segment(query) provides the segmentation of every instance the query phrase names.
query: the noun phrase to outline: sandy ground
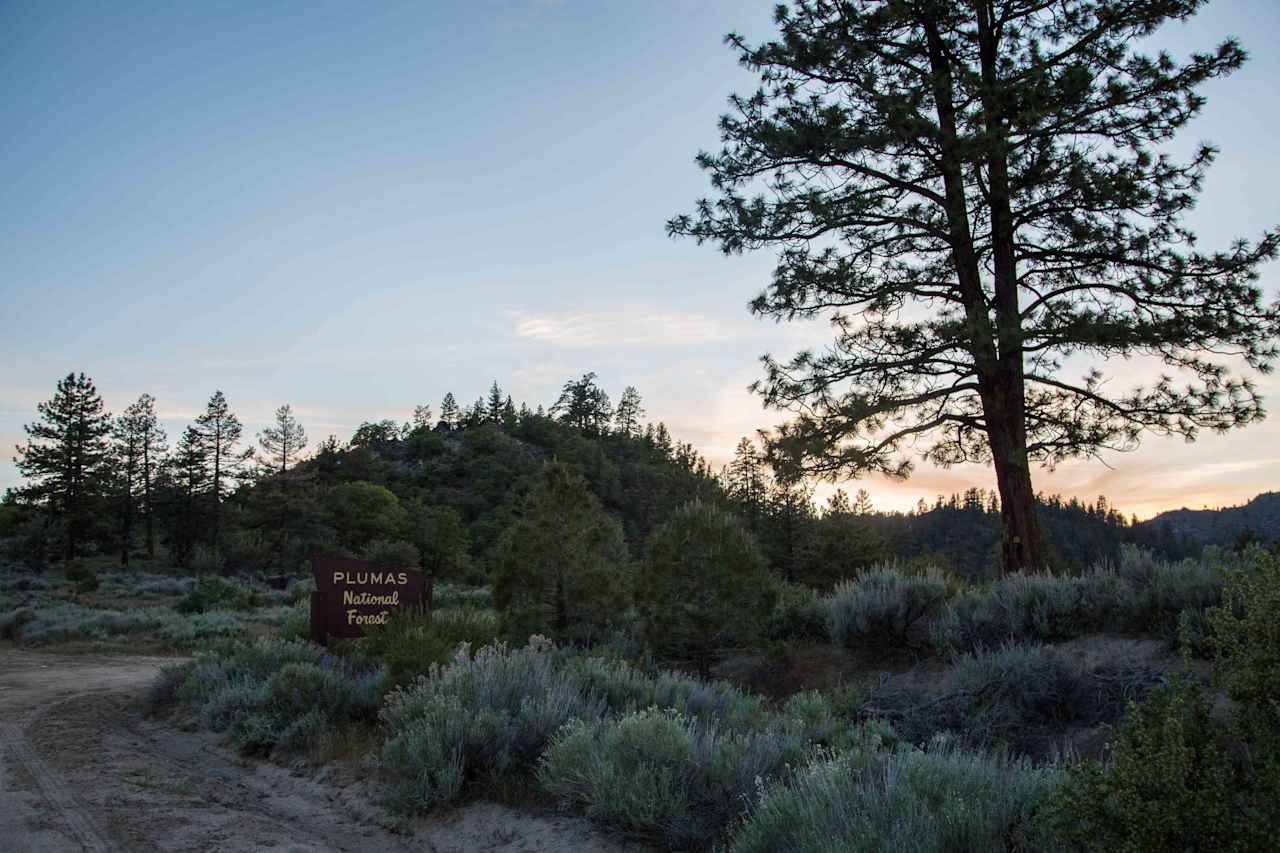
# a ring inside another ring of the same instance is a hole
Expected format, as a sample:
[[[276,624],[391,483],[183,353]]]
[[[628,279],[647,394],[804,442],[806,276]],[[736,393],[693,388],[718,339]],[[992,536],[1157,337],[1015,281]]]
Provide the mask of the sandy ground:
[[[554,815],[529,814],[491,803],[474,804],[428,819],[399,823],[376,806],[372,784],[341,768],[288,768],[240,757],[210,734],[183,732],[168,722],[143,718],[142,697],[165,658],[47,654],[0,648],[0,848],[9,853],[52,853],[126,851],[322,853],[326,851],[396,851],[548,853],[635,853],[641,849],[606,838],[581,819]]]

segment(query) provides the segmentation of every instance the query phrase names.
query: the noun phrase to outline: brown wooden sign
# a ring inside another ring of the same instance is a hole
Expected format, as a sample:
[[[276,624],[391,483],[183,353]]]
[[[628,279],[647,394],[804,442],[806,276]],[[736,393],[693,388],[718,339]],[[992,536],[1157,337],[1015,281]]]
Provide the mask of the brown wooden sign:
[[[328,637],[359,638],[385,624],[391,613],[404,608],[430,609],[431,583],[419,569],[379,569],[368,562],[336,554],[318,553],[310,557],[317,590],[311,596],[311,639],[323,644]]]

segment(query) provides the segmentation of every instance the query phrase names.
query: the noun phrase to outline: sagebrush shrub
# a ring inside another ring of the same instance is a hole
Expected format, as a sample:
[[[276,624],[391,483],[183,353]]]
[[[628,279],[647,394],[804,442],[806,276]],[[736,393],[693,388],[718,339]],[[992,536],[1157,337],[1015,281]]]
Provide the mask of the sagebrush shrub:
[[[460,646],[452,660],[409,686],[389,693],[380,714],[389,735],[382,751],[382,764],[398,776],[396,804],[408,810],[427,809],[450,802],[460,794],[468,781],[489,781],[530,771],[556,731],[568,720],[599,717],[606,711],[602,700],[585,695],[551,650],[533,645],[515,650],[500,642],[471,653],[467,645]]]
[[[788,765],[802,762],[807,745],[796,733],[780,728],[748,732],[725,731],[711,721],[698,720],[675,711],[650,708],[615,719],[571,722],[558,733],[539,765],[537,777],[543,788],[557,797],[562,805],[583,810],[592,818],[659,841],[667,849],[705,849],[724,837],[759,781],[782,776]]]
[[[1056,642],[1111,628],[1120,628],[1134,619],[1133,612],[1137,605],[1133,589],[1116,573],[1097,571],[1081,576],[1014,573],[994,582],[986,589],[965,592],[949,602],[933,627],[933,641],[940,650],[955,653],[985,647],[991,648],[1010,641]]]
[[[171,703],[189,707],[207,728],[229,731],[242,748],[263,751],[276,747],[300,749],[331,728],[375,719],[386,675],[382,668],[370,668],[330,654],[308,643],[278,640],[227,643],[183,665],[163,670],[151,695],[154,710]]]
[[[1058,772],[980,752],[965,751],[938,741],[927,751],[906,746],[887,752],[864,748],[819,760],[800,770],[790,782],[764,784],[728,849],[733,853],[772,853],[785,850],[812,853],[961,853],[1001,853],[1013,849],[1048,851],[1053,849],[1036,836],[1030,820],[1037,806],[1054,790],[1059,780]]]
[[[881,568],[863,573],[858,579],[838,582],[831,595],[823,599],[828,609],[828,632],[832,643],[848,647],[864,645],[885,646],[905,643],[910,630],[921,620],[936,611],[946,597],[945,582],[940,574],[906,575],[892,568]]]
[[[966,745],[977,747],[1007,746],[1017,753],[1045,753],[1066,724],[1091,725],[1116,719],[1126,699],[1143,696],[1160,679],[1155,672],[1121,663],[1100,665],[1090,668],[1053,646],[1014,643],[991,651],[983,650],[957,657],[948,678],[940,688],[881,688],[863,706],[860,713],[889,719],[903,737],[920,744],[939,732],[954,731]]]

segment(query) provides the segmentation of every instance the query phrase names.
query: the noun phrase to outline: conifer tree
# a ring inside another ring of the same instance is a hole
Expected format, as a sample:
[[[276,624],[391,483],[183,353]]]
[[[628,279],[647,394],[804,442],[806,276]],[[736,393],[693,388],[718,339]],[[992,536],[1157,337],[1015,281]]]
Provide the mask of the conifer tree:
[[[173,555],[179,565],[186,566],[190,564],[192,553],[202,531],[203,503],[209,472],[206,447],[200,430],[194,426],[188,426],[178,441],[175,451],[167,461],[166,477],[173,491],[173,529],[172,533]]]
[[[1181,61],[1142,54],[1142,41],[1165,23],[1192,17],[1205,0],[901,0],[800,0],[775,12],[781,38],[754,47],[735,34],[727,39],[761,84],[755,95],[731,99],[733,113],[721,119],[722,150],[697,157],[719,196],[668,222],[669,233],[717,243],[725,253],[775,246],[780,254],[771,285],[751,303],[754,313],[778,319],[830,316],[836,331],[834,347],[781,362],[766,356],[764,377],[754,386],[769,407],[794,415],[770,440],[771,455],[804,473],[829,477],[869,470],[905,478],[913,466],[905,454],[918,444],[932,463],[992,462],[1000,494],[1004,570],[1041,569],[1044,559],[1030,466],[1135,447],[1144,432],[1194,438],[1201,429],[1226,430],[1260,420],[1262,404],[1246,370],[1232,371],[1231,360],[1265,373],[1276,359],[1280,305],[1264,306],[1256,271],[1280,249],[1280,229],[1211,253],[1198,251],[1183,216],[1194,204],[1215,149],[1205,143],[1185,162],[1158,150],[1201,111],[1203,84],[1240,68],[1246,54],[1233,39]],[[1188,381],[1165,376],[1149,385],[1107,382],[1103,367],[1133,353],[1157,358]],[[1097,365],[1079,378],[1061,372],[1067,355],[1093,356]]]
[[[534,487],[524,500],[522,518],[506,530],[494,550],[497,565],[493,596],[495,605],[501,610],[505,632],[514,640],[525,639],[533,632],[544,633],[558,640],[587,641],[600,638],[609,624],[620,619],[630,602],[631,597],[627,548],[620,525],[606,514],[584,478],[565,463],[546,463]]]
[[[144,393],[130,409],[136,419],[134,423],[140,437],[139,443],[142,452],[141,465],[142,507],[145,527],[147,558],[155,559],[155,514],[154,499],[157,474],[163,465],[165,456],[168,450],[167,436],[157,417],[154,397]]]
[[[645,413],[642,407],[642,401],[639,393],[634,386],[626,386],[614,414],[614,425],[617,432],[626,437],[632,437],[638,435],[640,431],[640,425]]]
[[[744,437],[738,442],[733,460],[725,469],[724,480],[729,497],[742,507],[742,513],[750,530],[758,535],[764,506],[767,487],[763,458],[750,438]]]
[[[673,450],[673,445],[670,433],[664,422],[660,421],[654,433],[654,445],[663,455],[670,456]]]
[[[275,426],[266,428],[258,433],[259,444],[267,454],[273,469],[277,466],[280,473],[287,471],[291,460],[295,460],[307,443],[305,430],[293,415],[290,404],[285,404],[275,411]]]
[[[824,518],[853,515],[854,510],[846,492],[842,489],[837,489],[827,500],[824,510]]]
[[[128,566],[136,513],[141,510],[146,527],[147,555],[153,559],[155,554],[153,490],[156,471],[167,447],[165,434],[157,419],[154,398],[144,393],[113,422],[112,431],[115,478],[119,494],[121,550],[120,557],[122,566]]]
[[[465,426],[472,428],[480,426],[489,420],[485,398],[481,397],[476,400],[474,404],[466,410],[464,417]]]
[[[440,416],[442,422],[446,424],[450,429],[457,429],[461,423],[461,413],[457,404],[454,396],[451,392],[447,392],[442,399]]]
[[[55,394],[49,401],[38,404],[39,421],[23,426],[29,441],[17,447],[18,455],[14,460],[20,473],[34,482],[22,491],[28,500],[44,506],[62,522],[64,529],[64,555],[67,560],[75,559],[92,525],[94,504],[103,494],[106,476],[105,466],[109,451],[107,438],[111,428],[110,414],[104,411],[103,401],[92,381],[82,373],[71,373],[57,383]]]
[[[645,638],[658,653],[671,656],[693,656],[701,675],[706,678],[712,658],[723,644],[731,640],[741,645],[755,637],[777,595],[763,555],[753,536],[734,515],[717,506],[693,501],[677,509],[650,537],[649,553],[636,589],[637,606],[643,618]]]
[[[484,416],[487,421],[491,423],[498,424],[502,423],[502,419],[504,404],[504,395],[496,380],[492,383],[489,393],[487,401],[483,406]]]
[[[217,389],[210,399],[205,412],[197,417],[195,427],[209,470],[208,484],[212,500],[212,539],[215,552],[220,553],[222,509],[222,499],[230,492],[229,483],[238,477],[243,464],[252,454],[251,448],[241,452],[234,449],[241,439],[242,425],[237,416],[230,411],[224,393]]]
[[[600,435],[606,431],[612,416],[612,406],[608,396],[596,383],[596,374],[588,371],[580,380],[571,380],[565,383],[560,396],[550,412],[563,422],[572,425],[588,435]]]
[[[434,415],[433,411],[429,405],[419,405],[414,408],[412,420],[412,429],[429,430],[436,425],[433,420]]]

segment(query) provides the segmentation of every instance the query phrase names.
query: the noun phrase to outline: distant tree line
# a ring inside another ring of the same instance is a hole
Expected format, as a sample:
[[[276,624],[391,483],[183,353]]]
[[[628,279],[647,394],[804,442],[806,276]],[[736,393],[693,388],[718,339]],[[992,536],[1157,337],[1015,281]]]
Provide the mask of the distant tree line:
[[[122,566],[139,556],[205,571],[296,571],[314,548],[336,548],[360,555],[381,543],[404,543],[413,560],[439,576],[484,579],[533,540],[513,541],[513,531],[542,511],[531,504],[546,465],[555,461],[571,472],[613,525],[629,557],[646,557],[652,532],[678,508],[692,501],[721,508],[738,519],[774,577],[823,588],[868,566],[893,559],[938,566],[968,578],[986,578],[999,563],[1000,508],[997,496],[978,488],[920,505],[911,513],[878,512],[866,490],[836,492],[819,508],[808,485],[778,477],[762,449],[744,437],[729,464],[716,473],[691,444],[674,440],[665,424],[647,422],[640,393],[628,386],[615,406],[592,372],[568,381],[550,409],[518,404],[496,383],[470,407],[460,408],[451,392],[438,405],[418,404],[407,422],[364,421],[346,444],[329,435],[310,454],[307,432],[289,405],[282,405],[251,448],[225,394],[218,390],[171,447],[151,396],[144,394],[118,417],[107,413],[94,383],[83,374],[67,375],[39,411],[15,460],[28,484],[5,495],[2,529],[14,554],[38,562],[115,551]],[[1054,567],[1070,570],[1114,559],[1123,543],[1135,542],[1175,558],[1196,550],[1194,544],[1163,531],[1134,526],[1102,497],[1092,504],[1040,495],[1037,505]],[[547,493],[564,501],[565,489]]]

